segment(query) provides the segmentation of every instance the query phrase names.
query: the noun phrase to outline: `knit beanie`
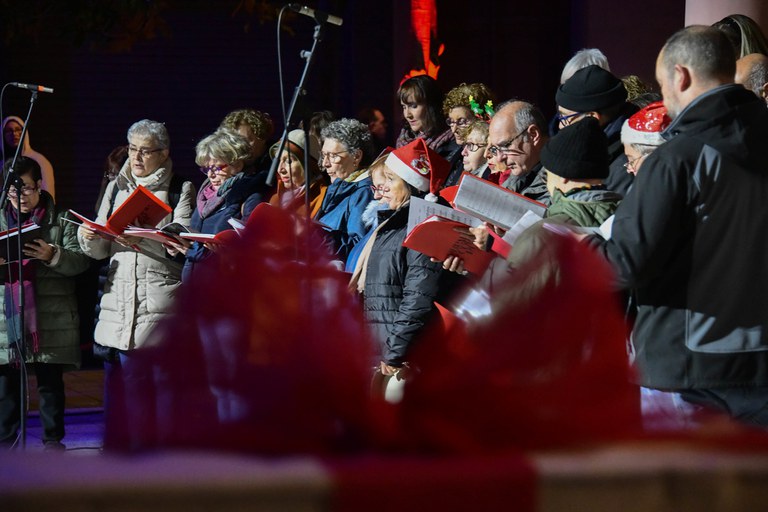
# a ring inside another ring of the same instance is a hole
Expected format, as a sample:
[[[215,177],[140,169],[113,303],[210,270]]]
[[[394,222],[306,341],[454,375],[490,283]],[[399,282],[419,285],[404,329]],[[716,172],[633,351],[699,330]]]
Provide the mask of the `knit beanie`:
[[[562,129],[542,147],[541,162],[547,170],[563,178],[579,180],[590,179],[604,179],[608,177],[609,169],[608,140],[596,119],[592,117],[588,117]]]
[[[627,92],[621,80],[608,71],[596,65],[591,65],[577,71],[574,75],[559,87],[556,94],[556,101],[559,106],[575,112],[584,112],[596,111],[626,102]]]
[[[661,101],[649,104],[644,108],[637,112],[624,122],[621,132],[621,140],[623,144],[637,144],[653,146],[658,146],[665,142],[661,134],[671,122],[666,109]]]

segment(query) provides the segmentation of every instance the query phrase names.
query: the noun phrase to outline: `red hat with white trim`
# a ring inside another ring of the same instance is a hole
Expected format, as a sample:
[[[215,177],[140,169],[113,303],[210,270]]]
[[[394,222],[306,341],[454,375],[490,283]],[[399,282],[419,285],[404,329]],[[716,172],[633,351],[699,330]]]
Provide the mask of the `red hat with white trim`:
[[[418,138],[410,143],[394,150],[388,156],[384,164],[408,184],[423,192],[427,192],[426,200],[436,202],[438,193],[450,171],[450,165],[448,161],[427,146],[423,139]]]
[[[624,122],[621,133],[621,141],[625,144],[635,144],[657,146],[665,142],[661,134],[671,122],[666,109],[661,101],[650,104],[637,112]]]

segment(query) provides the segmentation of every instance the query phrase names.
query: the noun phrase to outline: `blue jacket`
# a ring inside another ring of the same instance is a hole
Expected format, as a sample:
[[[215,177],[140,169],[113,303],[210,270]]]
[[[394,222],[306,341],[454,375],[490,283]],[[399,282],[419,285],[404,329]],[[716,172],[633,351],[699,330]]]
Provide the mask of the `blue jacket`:
[[[368,231],[362,219],[363,212],[373,197],[373,193],[371,189],[372,181],[368,176],[362,180],[349,182],[342,180],[337,180],[328,187],[324,200],[316,219],[327,228],[332,244],[332,251],[340,260],[345,261],[350,251]]]

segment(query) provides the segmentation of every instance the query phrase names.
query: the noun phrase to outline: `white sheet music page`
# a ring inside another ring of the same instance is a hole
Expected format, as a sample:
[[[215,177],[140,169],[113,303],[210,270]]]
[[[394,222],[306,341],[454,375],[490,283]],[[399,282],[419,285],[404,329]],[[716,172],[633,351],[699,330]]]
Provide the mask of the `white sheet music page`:
[[[416,197],[411,197],[410,202],[407,232],[410,233],[415,226],[431,216],[436,215],[466,224],[471,227],[475,227],[482,224],[481,220],[461,211]]]
[[[468,174],[462,176],[454,202],[457,208],[503,229],[508,230],[529,211],[542,218],[546,209],[544,205],[489,182]]]

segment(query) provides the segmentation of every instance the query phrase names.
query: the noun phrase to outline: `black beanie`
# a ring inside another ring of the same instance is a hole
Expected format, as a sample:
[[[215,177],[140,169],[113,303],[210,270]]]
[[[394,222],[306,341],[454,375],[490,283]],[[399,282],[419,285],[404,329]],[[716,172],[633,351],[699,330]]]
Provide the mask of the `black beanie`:
[[[604,179],[608,177],[609,169],[608,140],[596,119],[592,117],[587,117],[582,120],[562,129],[542,147],[541,162],[547,170],[563,178],[578,180],[591,179]]]
[[[596,65],[591,65],[577,71],[564,83],[558,89],[556,95],[556,103],[563,108],[577,112],[585,112],[596,111],[623,103],[627,98],[627,92],[622,81],[606,70]]]

